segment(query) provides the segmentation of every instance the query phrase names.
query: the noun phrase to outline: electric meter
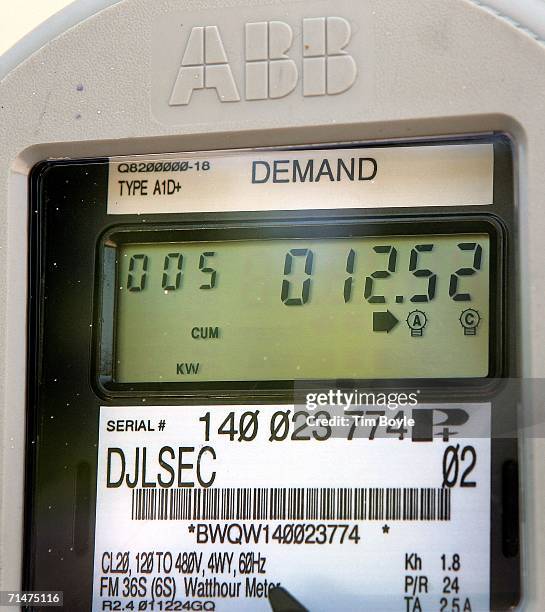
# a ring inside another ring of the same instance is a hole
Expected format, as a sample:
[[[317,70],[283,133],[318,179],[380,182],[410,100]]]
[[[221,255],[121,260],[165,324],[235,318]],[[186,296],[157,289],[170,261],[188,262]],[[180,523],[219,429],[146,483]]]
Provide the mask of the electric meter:
[[[539,512],[545,493],[542,392],[545,283],[541,258],[545,149],[542,75],[545,69],[545,5],[528,0],[515,7],[467,0],[251,2],[121,0],[117,2],[78,2],[7,54],[0,83],[3,151],[0,169],[3,267],[0,535],[0,602],[31,609],[49,606],[74,610],[373,610],[440,611],[542,610],[545,605],[545,532]]]

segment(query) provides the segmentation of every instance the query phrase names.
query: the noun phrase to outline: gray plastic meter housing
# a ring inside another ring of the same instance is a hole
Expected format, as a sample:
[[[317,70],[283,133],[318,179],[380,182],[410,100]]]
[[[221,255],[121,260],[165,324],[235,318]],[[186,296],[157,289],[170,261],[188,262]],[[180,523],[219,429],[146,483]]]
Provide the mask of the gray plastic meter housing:
[[[0,344],[2,351],[0,374],[0,590],[21,589],[23,582],[28,502],[29,446],[40,441],[27,436],[29,413],[27,402],[29,272],[29,229],[32,217],[30,176],[37,165],[48,161],[92,159],[106,161],[112,157],[238,150],[305,148],[335,144],[377,146],[465,141],[501,135],[510,141],[513,158],[514,198],[511,209],[514,232],[510,243],[517,268],[509,270],[513,281],[514,322],[518,339],[517,370],[525,381],[545,377],[545,278],[542,243],[545,230],[545,4],[538,0],[503,1],[443,0],[364,0],[203,1],[156,0],[78,1],[38,29],[0,60],[0,246],[3,264],[0,270]],[[521,610],[545,609],[545,527],[541,513],[545,494],[545,442],[530,425],[540,423],[539,401],[524,384],[522,395],[512,408],[518,412],[518,458],[520,477]],[[58,521],[73,522],[73,516],[61,516]]]

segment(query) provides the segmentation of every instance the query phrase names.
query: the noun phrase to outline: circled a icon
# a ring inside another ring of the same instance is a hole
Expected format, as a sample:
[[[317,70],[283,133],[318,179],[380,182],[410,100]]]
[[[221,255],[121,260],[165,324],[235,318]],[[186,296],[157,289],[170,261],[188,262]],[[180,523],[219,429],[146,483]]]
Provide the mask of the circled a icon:
[[[410,313],[409,314],[406,321],[408,326],[411,331],[411,337],[419,337],[423,336],[424,330],[427,324],[427,317],[425,313],[419,310],[415,310]]]

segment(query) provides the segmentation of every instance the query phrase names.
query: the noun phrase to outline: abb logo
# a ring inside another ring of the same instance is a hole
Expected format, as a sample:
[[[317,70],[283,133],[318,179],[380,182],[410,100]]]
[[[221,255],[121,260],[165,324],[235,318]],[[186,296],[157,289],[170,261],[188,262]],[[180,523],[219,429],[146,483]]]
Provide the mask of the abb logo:
[[[345,50],[351,39],[351,26],[346,19],[339,17],[303,19],[302,54],[303,96],[320,96],[341,94],[351,88],[357,78],[357,67],[354,58]],[[282,98],[295,91],[300,79],[299,68],[289,54],[294,42],[293,30],[287,23],[279,21],[247,23],[245,29],[245,81],[244,98],[249,101]],[[170,106],[182,106],[190,103],[194,91],[206,89],[215,90],[220,102],[237,102],[241,100],[241,94],[233,73],[218,26],[192,27],[170,100]]]

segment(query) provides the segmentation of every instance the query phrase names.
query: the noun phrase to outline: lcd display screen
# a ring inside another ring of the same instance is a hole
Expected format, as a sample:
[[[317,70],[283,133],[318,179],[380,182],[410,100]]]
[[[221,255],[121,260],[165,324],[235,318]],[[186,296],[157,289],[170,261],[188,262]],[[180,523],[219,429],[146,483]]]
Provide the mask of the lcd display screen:
[[[420,234],[396,235],[274,239],[231,239],[219,241],[151,242],[125,242],[116,249],[116,272],[113,379],[117,383],[167,383],[178,382],[436,378],[483,378],[489,374],[491,237],[484,233]]]

